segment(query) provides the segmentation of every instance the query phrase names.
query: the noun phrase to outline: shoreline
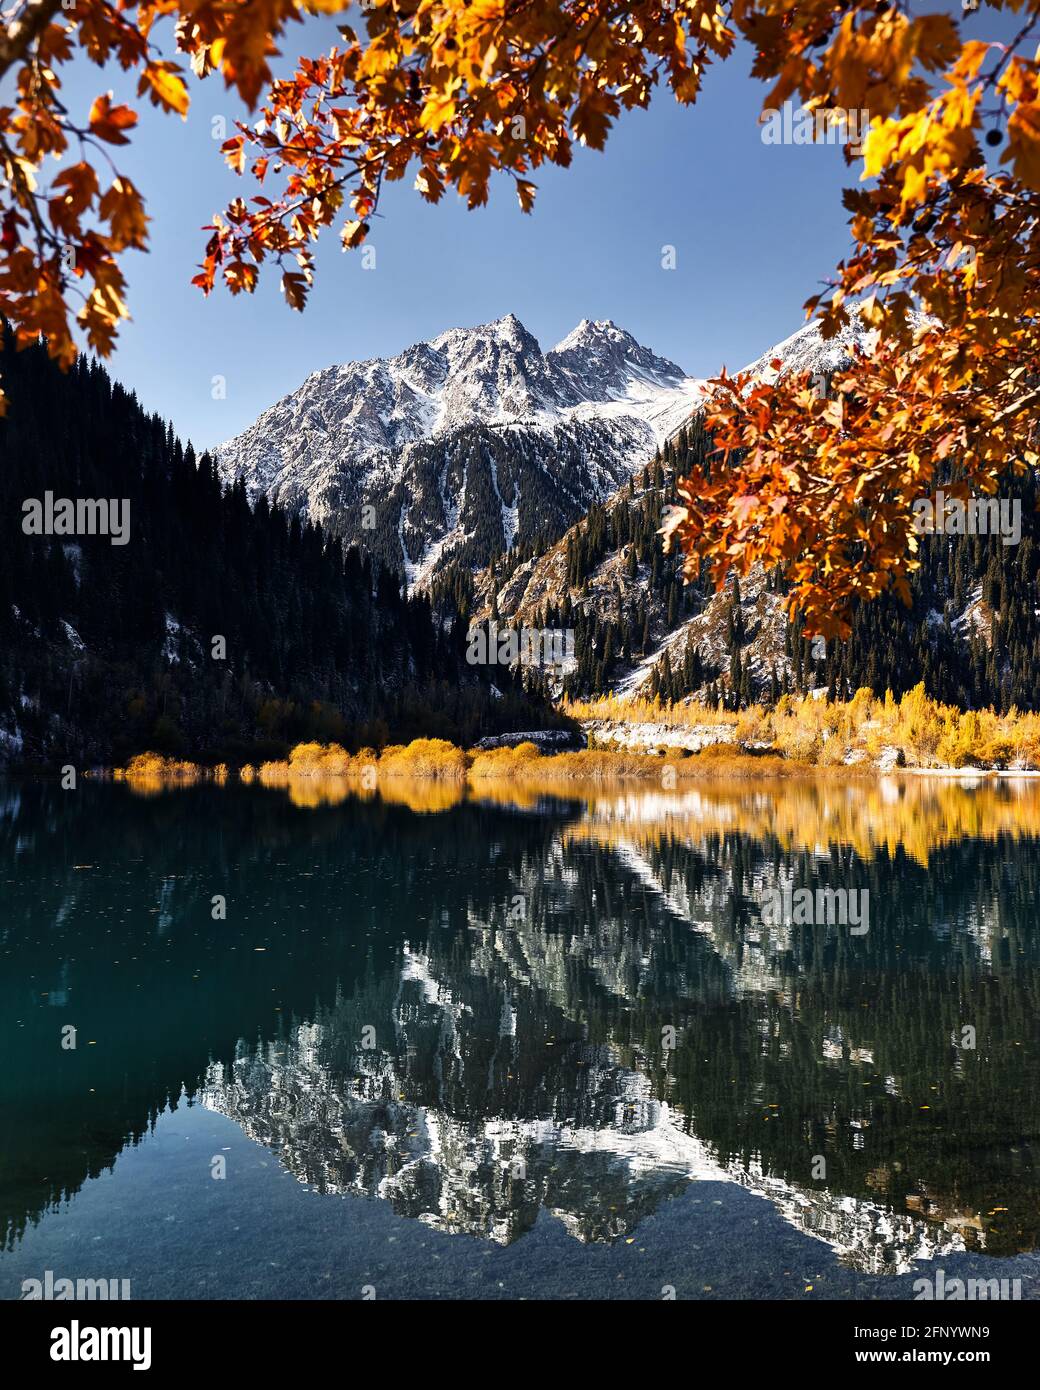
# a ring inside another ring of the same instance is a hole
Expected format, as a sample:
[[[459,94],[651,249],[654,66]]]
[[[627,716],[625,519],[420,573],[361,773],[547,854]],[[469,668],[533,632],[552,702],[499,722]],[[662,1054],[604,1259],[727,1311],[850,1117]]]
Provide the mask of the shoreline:
[[[660,781],[664,789],[681,781],[827,775],[836,781],[900,774],[970,781],[1028,779],[1040,776],[1040,711],[963,710],[930,699],[921,682],[897,700],[888,690],[882,698],[865,687],[845,702],[784,694],[774,706],[752,705],[730,710],[693,701],[673,703],[607,696],[588,701],[565,700],[556,710],[566,724],[488,736],[468,748],[434,736],[350,752],[340,743],[301,742],[282,755],[254,762],[207,764],[149,750],[133,756],[123,767],[100,763],[79,769],[65,762],[60,775],[157,782],[190,781],[281,783],[330,776],[359,780],[364,790],[383,778],[456,782],[502,777],[524,783],[602,780]],[[55,764],[3,768],[12,775],[55,775]]]
[[[96,767],[82,770],[85,780],[165,785],[260,785],[274,789],[296,783],[335,781],[371,792],[384,782],[422,781],[473,785],[504,780],[521,784],[544,783],[566,784],[620,782],[658,785],[661,790],[675,790],[678,786],[726,779],[767,781],[812,777],[838,784],[898,777],[968,782],[1032,780],[1040,778],[1040,768],[990,768],[977,765],[881,766],[867,761],[816,763],[772,753],[747,753],[719,743],[701,753],[680,753],[676,756],[646,752],[587,749],[561,753],[541,753],[528,744],[493,751],[468,750],[449,744],[431,751],[428,747],[415,749],[415,744],[441,743],[436,740],[417,740],[400,748],[349,755],[334,745],[321,757],[294,765],[291,759],[236,768],[171,759],[155,754],[140,754],[123,767]],[[0,776],[52,780],[62,774],[48,769],[0,769]]]

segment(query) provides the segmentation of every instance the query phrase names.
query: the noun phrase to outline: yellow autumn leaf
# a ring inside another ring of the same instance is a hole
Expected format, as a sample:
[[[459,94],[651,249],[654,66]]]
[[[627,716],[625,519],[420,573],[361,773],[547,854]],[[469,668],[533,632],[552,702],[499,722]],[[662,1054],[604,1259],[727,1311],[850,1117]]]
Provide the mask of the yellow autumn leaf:
[[[450,94],[445,92],[430,93],[424,104],[420,117],[420,124],[425,130],[436,131],[451,123],[455,115],[456,109],[456,103]]]
[[[146,91],[150,92],[152,103],[167,111],[173,111],[186,118],[189,105],[189,95],[184,81],[177,69],[167,64],[149,64],[144,70],[138,84],[138,95],[143,95]]]

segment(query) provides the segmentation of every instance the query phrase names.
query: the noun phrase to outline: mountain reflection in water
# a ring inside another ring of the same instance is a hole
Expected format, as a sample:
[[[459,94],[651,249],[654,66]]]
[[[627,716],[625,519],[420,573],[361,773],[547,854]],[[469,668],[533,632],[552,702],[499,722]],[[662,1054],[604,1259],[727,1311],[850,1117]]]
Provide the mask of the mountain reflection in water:
[[[1030,782],[823,781],[808,778],[772,785],[707,783],[670,794],[606,787],[551,798],[543,791],[398,788],[388,797],[201,785],[141,798],[128,786],[90,785],[74,795],[38,785],[7,785],[0,795],[3,971],[0,975],[0,1235],[6,1243],[108,1166],[185,1090],[273,1151],[288,1170],[319,1191],[373,1197],[437,1229],[507,1243],[521,1238],[545,1209],[582,1242],[614,1241],[696,1178],[736,1183],[770,1200],[793,1226],[833,1246],[850,1265],[875,1273],[903,1272],[917,1259],[965,1250],[1004,1256],[1040,1246],[1040,1194],[1035,1161],[1040,1113],[1040,786]],[[781,885],[869,891],[869,930],[763,922],[761,901]],[[54,1042],[62,1024],[74,1021],[83,1044],[65,1053]],[[212,920],[214,894],[227,897],[227,920]],[[957,1043],[973,1027],[975,1048]]]

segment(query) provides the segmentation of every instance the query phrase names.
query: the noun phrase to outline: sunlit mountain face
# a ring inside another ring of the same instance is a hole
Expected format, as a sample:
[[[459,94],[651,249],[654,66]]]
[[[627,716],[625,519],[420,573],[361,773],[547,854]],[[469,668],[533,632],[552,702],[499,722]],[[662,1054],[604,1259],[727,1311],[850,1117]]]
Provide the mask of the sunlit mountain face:
[[[242,478],[252,499],[264,494],[372,553],[416,585],[425,583],[450,560],[475,568],[516,544],[550,532],[553,538],[631,475],[703,400],[705,383],[647,349],[611,321],[584,321],[547,353],[513,313],[491,323],[445,331],[430,341],[415,344],[394,358],[347,363],[314,373],[296,390],[266,410],[245,432],[218,449],[221,474],[228,483]]]
[[[189,1102],[242,1133],[324,1203],[378,1204],[406,1232],[418,1223],[440,1239],[519,1254],[548,1220],[567,1233],[570,1271],[681,1213],[699,1184],[750,1202],[735,1241],[752,1244],[767,1217],[869,1281],[914,1274],[938,1259],[1025,1273],[1027,1297],[1040,1235],[1040,945],[1035,908],[1040,882],[1040,786],[922,785],[911,780],[837,786],[808,780],[656,793],[606,787],[572,796],[510,798],[505,788],[436,802],[320,797],[300,806],[285,790],[198,786],[143,798],[126,786],[6,789],[0,812],[0,858],[5,910],[0,930],[0,1234],[0,1278],[42,1229],[56,1242],[81,1205],[117,1199],[119,1175],[133,1153],[175,1163],[162,1118]],[[869,907],[865,923],[796,921],[767,909],[801,891],[854,894]],[[199,1216],[214,1183],[198,1176]],[[74,1051],[59,1042],[66,1023],[78,1030]],[[253,1211],[258,1236],[276,1217]]]

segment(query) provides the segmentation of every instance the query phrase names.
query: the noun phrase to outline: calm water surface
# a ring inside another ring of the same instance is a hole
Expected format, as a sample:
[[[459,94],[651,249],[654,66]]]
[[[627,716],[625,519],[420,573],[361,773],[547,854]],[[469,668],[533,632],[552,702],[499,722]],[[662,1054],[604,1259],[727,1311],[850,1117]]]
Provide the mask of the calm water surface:
[[[334,788],[192,787],[150,795],[126,785],[0,785],[0,1298],[19,1298],[27,1278],[129,1278],[134,1297],[521,1298],[912,1298],[920,1277],[1020,1279],[1022,1298],[1040,1296],[1040,786],[901,780],[714,785],[664,795],[621,788],[567,798],[398,788],[390,799],[358,799]],[[869,929],[768,919],[768,892],[805,887],[869,894]]]

